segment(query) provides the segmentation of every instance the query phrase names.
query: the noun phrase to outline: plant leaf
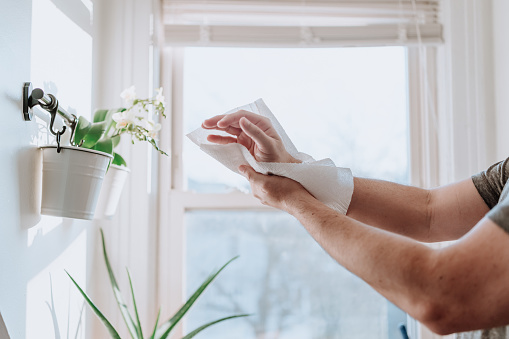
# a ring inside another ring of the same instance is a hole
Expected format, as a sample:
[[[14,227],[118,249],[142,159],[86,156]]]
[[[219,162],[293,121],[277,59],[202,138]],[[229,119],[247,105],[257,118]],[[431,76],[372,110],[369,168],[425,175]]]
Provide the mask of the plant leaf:
[[[121,140],[121,136],[119,135],[117,135],[111,138],[113,142],[113,148],[117,147]]]
[[[128,269],[126,268],[127,273],[129,281],[132,298],[135,314],[137,322],[137,326],[136,328],[138,336],[141,339],[143,339],[143,336],[141,323],[139,318],[139,314],[138,312],[136,303],[135,298],[134,291],[132,283],[131,276]]]
[[[152,333],[150,337],[150,339],[155,339],[157,329],[159,322],[161,310],[159,309],[155,325]]]
[[[111,138],[103,138],[97,142],[92,149],[104,152],[109,154],[113,154],[113,143]]]
[[[80,145],[81,142],[85,136],[89,131],[91,127],[91,123],[85,118],[82,116],[80,116],[77,123],[75,128],[74,139],[73,141],[75,145]]]
[[[136,326],[127,308],[127,306],[123,299],[119,289],[118,284],[115,277],[110,264],[107,253],[106,248],[103,231],[102,228],[100,231],[101,233],[103,252],[105,263],[106,264],[111,284],[114,294],[116,300],[122,315],[130,334],[132,338],[136,338],[137,331]]]
[[[175,313],[173,317],[161,325],[157,332],[156,336],[161,339],[164,339],[168,337],[172,330],[176,325],[183,317],[204,291],[223,269],[227,266],[234,260],[238,258],[238,256],[231,259],[218,270],[210,275],[179,310]]]
[[[207,324],[201,326],[196,329],[183,337],[182,339],[190,339],[208,327],[226,320],[237,318],[250,316],[250,314],[242,314],[240,315],[236,315],[223,318],[213,321]]]
[[[112,119],[113,114],[126,110],[123,108],[119,108],[115,109],[109,109],[104,119],[105,122],[107,127],[106,130],[106,134],[109,135],[109,131],[116,126],[116,122]]]
[[[94,123],[101,122],[105,121],[108,114],[109,110],[105,109],[99,109],[101,110],[96,110],[93,117],[93,121]]]
[[[127,167],[127,163],[126,162],[123,158],[122,156],[121,156],[117,153],[113,153],[114,159],[113,157],[112,164],[120,166],[124,166]]]
[[[86,134],[83,138],[84,141],[82,147],[90,149],[92,149],[94,146],[101,138],[103,136],[107,126],[105,122],[100,122],[96,123],[92,123],[90,128]]]
[[[111,324],[91,300],[89,297],[81,288],[67,271],[66,272],[67,274],[78,289],[86,301],[95,313],[107,328],[112,338],[116,339],[120,339],[120,337],[118,333],[115,329]]]

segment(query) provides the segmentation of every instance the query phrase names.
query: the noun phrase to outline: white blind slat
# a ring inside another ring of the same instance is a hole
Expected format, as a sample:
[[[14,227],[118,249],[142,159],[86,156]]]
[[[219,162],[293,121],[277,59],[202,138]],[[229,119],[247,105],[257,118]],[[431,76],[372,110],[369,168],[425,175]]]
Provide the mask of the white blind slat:
[[[171,45],[178,46],[206,46],[229,47],[339,47],[363,45],[403,45],[418,44],[417,29],[411,25],[406,28],[407,35],[405,40],[400,38],[400,25],[359,26],[351,27],[306,27],[308,34],[302,32],[302,27],[258,26],[245,26],[237,27],[233,31],[231,26],[215,26],[207,27],[209,37],[205,37],[201,27],[186,25],[172,25],[166,27],[165,35],[171,38]],[[420,26],[421,42],[425,44],[441,44],[441,39],[437,37],[441,35],[441,26],[437,24]]]
[[[412,0],[336,0],[332,1],[316,0],[297,1],[293,0],[259,1],[253,0],[163,0],[165,29],[165,37],[167,45],[214,46],[286,46],[290,47],[313,46],[317,47],[359,45],[402,45],[418,43],[417,26],[419,27],[421,42],[425,44],[434,44],[442,42],[442,27],[439,21],[439,1]]]

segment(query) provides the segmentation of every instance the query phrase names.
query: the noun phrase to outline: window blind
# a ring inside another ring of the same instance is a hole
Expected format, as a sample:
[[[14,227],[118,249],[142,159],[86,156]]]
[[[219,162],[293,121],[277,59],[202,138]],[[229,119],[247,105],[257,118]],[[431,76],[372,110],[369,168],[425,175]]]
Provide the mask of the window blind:
[[[442,42],[442,26],[440,22],[439,0],[299,0],[276,0],[272,1],[252,0],[162,0],[165,31],[165,41],[168,46],[226,46],[257,47],[325,47],[360,46],[427,44],[438,44]]]

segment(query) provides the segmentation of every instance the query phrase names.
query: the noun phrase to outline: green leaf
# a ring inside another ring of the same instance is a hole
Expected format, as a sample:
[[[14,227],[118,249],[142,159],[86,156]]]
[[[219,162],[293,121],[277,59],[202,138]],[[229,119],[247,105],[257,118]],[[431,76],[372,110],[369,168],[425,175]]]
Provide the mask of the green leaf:
[[[166,339],[176,325],[183,317],[204,291],[223,269],[227,266],[233,261],[239,257],[237,256],[231,259],[218,270],[210,275],[179,310],[175,314],[173,317],[161,325],[156,334],[159,339]]]
[[[120,339],[120,337],[118,333],[115,329],[102,313],[96,306],[89,297],[81,288],[67,271],[66,272],[67,274],[78,289],[86,301],[95,313],[107,328],[112,338],[116,339]]]
[[[82,116],[79,116],[77,124],[75,128],[74,139],[73,141],[74,145],[80,145],[82,140],[89,131],[91,128],[91,124],[87,119]]]
[[[127,327],[132,338],[136,338],[137,331],[136,326],[129,312],[121,294],[115,277],[108,258],[104,237],[102,228],[100,231],[101,233],[103,252],[105,262],[109,276],[111,285],[114,293],[115,298]]]
[[[111,138],[113,142],[113,148],[117,147],[121,140],[121,136],[119,135],[117,135]]]
[[[159,322],[161,310],[159,309],[155,325],[152,333],[150,337],[150,339],[155,339],[157,329]]]
[[[114,159],[113,157],[112,164],[120,166],[124,166],[127,167],[127,163],[125,161],[122,156],[117,153],[113,153]]]
[[[134,291],[132,283],[131,276],[128,269],[126,268],[127,273],[129,281],[132,298],[135,314],[137,322],[137,327],[136,327],[138,338],[143,339],[143,336],[141,323],[139,318],[139,314],[138,312],[136,303],[135,298]]]
[[[190,339],[208,327],[226,320],[237,318],[251,316],[248,314],[243,314],[239,315],[231,316],[223,318],[217,320],[201,326],[188,334],[181,339]]]
[[[115,109],[109,109],[104,119],[107,125],[106,134],[108,135],[109,131],[116,126],[116,122],[112,119],[113,114],[116,114],[114,113],[125,111],[125,109],[123,108],[119,108]]]
[[[106,127],[106,122],[99,122],[97,123],[92,123],[90,128],[87,133],[84,137],[84,141],[82,147],[90,149],[92,149],[94,146],[101,138],[103,136],[107,126]]]
[[[101,122],[105,121],[108,114],[109,110],[105,109],[100,109],[102,110],[96,110],[95,114],[94,112],[93,121],[94,123]]]
[[[104,138],[100,140],[94,145],[93,149],[113,155],[113,143],[111,138]]]

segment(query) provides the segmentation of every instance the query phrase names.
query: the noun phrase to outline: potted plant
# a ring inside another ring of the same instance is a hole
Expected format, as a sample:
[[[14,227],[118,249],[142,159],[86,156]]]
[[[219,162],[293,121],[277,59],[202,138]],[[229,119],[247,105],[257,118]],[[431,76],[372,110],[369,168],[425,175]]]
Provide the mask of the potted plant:
[[[130,313],[120,291],[107,254],[103,231],[101,230],[101,235],[104,260],[109,276],[111,286],[117,303],[130,335],[134,339],[144,339],[144,336],[137,309],[133,286],[129,270],[127,271],[134,311],[134,318]],[[159,312],[153,329],[147,338],[154,339],[165,339],[169,337],[173,329],[174,329],[204,291],[213,281],[223,269],[238,257],[234,257],[225,264],[218,270],[212,273],[171,318],[162,324],[159,323],[160,311]],[[66,272],[93,311],[99,318],[108,330],[109,333],[112,338],[120,339],[118,332],[111,323],[97,307],[89,297],[67,271]],[[190,339],[208,327],[223,321],[236,318],[249,316],[246,314],[241,314],[222,318],[208,323],[201,326],[187,334],[181,339]]]
[[[56,99],[47,105],[43,107],[52,114],[50,130],[57,137],[57,146],[41,146],[43,164],[41,214],[92,220],[100,195],[103,179],[106,179],[105,197],[101,205],[101,213],[110,216],[114,214],[126,176],[129,172],[125,161],[121,155],[114,151],[118,145],[123,134],[130,134],[132,143],[136,140],[149,142],[159,153],[167,155],[157,145],[155,137],[161,126],[149,118],[151,113],[165,117],[164,110],[164,98],[161,88],[157,90],[157,95],[153,98],[137,100],[134,85],[122,92],[121,96],[127,104],[126,108],[119,108],[107,110],[99,110],[94,113],[92,122],[81,116],[70,125],[73,129],[70,142],[71,146],[60,146],[60,137],[65,131],[65,126],[59,133],[53,130],[54,117],[59,109]],[[36,102],[45,95],[41,89],[35,89],[27,100],[27,106],[30,100]],[[105,174],[109,167],[111,174],[105,178]]]
[[[42,155],[42,185],[41,214],[72,218],[85,219],[93,219],[95,209],[104,175],[113,156],[109,154],[96,150],[65,146],[44,146],[40,148]]]
[[[120,142],[122,135],[130,135],[132,144],[135,140],[149,142],[160,154],[168,155],[157,146],[156,136],[162,125],[150,119],[151,112],[157,116],[165,117],[165,112],[163,89],[159,88],[155,97],[144,99],[136,98],[135,87],[132,86],[122,92],[120,95],[127,107],[104,110],[98,110],[94,113],[92,123],[80,116],[75,132],[73,143],[79,147],[101,151],[112,155],[113,159],[105,176],[99,197],[95,214],[96,218],[111,218],[115,213],[125,181],[130,171],[124,159],[116,150]]]

